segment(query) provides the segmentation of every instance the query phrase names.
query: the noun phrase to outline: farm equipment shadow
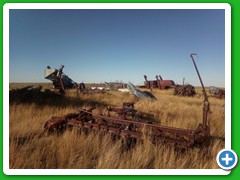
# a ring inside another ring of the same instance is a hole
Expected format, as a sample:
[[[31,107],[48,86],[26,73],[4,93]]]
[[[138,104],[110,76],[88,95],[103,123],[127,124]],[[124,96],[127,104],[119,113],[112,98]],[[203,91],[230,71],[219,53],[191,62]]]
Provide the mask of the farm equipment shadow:
[[[64,108],[65,107],[73,106],[74,107],[86,106],[103,107],[107,106],[108,105],[101,102],[90,100],[86,100],[80,99],[82,98],[78,96],[74,97],[67,97],[51,91],[40,91],[34,92],[30,91],[12,90],[10,91],[9,92],[9,105],[16,104],[30,104],[34,103],[38,106],[46,106],[46,105]]]

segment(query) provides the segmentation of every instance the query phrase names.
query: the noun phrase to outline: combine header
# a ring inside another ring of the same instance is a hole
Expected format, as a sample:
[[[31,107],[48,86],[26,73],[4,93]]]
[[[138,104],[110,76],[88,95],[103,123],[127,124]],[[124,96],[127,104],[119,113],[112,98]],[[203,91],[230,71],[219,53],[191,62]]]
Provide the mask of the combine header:
[[[160,142],[182,148],[192,147],[196,145],[201,145],[209,141],[210,135],[210,131],[209,122],[207,116],[209,112],[209,104],[207,95],[201,78],[195,63],[194,56],[197,54],[191,54],[191,57],[198,76],[203,89],[204,101],[203,106],[203,110],[202,123],[199,123],[196,129],[192,130],[165,126],[154,124],[150,121],[142,119],[137,113],[133,103],[123,103],[123,107],[114,107],[108,108],[108,117],[101,114],[94,114],[93,111],[94,108],[88,109],[79,109],[78,112],[68,114],[62,117],[53,117],[45,123],[44,130],[40,136],[43,136],[46,132],[51,133],[55,132],[62,133],[70,126],[80,127],[79,128],[85,131],[97,131],[101,133],[109,133],[114,135],[114,137],[123,137],[131,140],[140,139],[140,140],[144,138],[144,131],[152,141],[154,143]]]

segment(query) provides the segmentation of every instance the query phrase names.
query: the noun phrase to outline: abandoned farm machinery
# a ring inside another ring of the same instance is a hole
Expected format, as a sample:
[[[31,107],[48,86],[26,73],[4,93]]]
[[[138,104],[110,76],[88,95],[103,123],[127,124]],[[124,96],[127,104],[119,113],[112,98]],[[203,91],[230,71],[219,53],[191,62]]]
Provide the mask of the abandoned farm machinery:
[[[154,124],[149,120],[139,116],[132,102],[124,102],[122,107],[108,107],[107,109],[108,115],[98,114],[94,114],[93,111],[94,107],[89,109],[78,109],[78,111],[74,113],[71,113],[61,117],[53,117],[45,123],[43,132],[41,133],[41,137],[46,134],[57,132],[62,133],[69,127],[78,127],[83,130],[92,131],[96,131],[104,134],[107,133],[113,134],[116,137],[123,137],[129,139],[143,139],[145,135],[144,132],[148,132],[146,133],[153,143],[158,143],[156,142],[164,143],[178,147],[183,148],[187,148],[192,147],[196,145],[201,145],[207,143],[210,138],[210,123],[208,117],[210,110],[210,106],[207,94],[195,61],[196,54],[191,54],[190,56],[199,79],[203,90],[204,101],[203,102],[203,106],[202,123],[199,123],[197,127],[193,130],[173,127],[165,126]]]

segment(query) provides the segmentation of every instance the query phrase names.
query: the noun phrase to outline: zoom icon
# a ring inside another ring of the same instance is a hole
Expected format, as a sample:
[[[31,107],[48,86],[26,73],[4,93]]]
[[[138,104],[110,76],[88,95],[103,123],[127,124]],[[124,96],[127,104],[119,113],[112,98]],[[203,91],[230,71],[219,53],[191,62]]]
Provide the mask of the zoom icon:
[[[236,165],[237,164],[238,158],[236,154],[233,150],[224,149],[220,151],[217,156],[217,160],[216,158],[218,164],[221,168],[225,170],[229,170],[233,169]]]

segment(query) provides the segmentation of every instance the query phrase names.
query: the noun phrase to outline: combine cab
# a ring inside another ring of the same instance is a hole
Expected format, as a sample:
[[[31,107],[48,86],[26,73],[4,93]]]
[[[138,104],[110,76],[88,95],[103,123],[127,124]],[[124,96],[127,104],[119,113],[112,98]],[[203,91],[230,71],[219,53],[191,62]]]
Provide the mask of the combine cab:
[[[63,73],[63,69],[64,67],[62,64],[59,69],[52,68],[49,66],[45,69],[44,74],[45,79],[48,79],[52,81],[54,89],[58,89],[61,94],[64,94],[66,89],[77,88],[78,88],[78,84],[75,82],[73,80]],[[81,82],[80,87],[83,86]]]

